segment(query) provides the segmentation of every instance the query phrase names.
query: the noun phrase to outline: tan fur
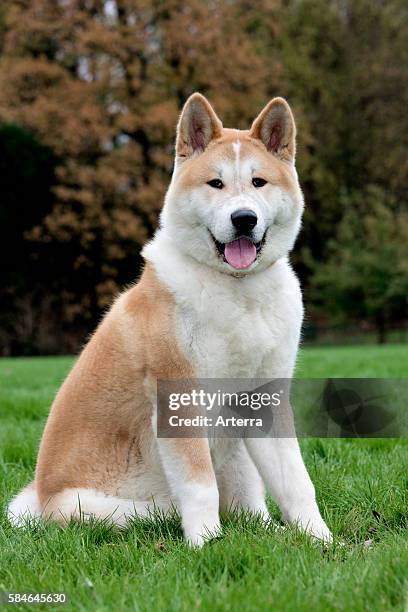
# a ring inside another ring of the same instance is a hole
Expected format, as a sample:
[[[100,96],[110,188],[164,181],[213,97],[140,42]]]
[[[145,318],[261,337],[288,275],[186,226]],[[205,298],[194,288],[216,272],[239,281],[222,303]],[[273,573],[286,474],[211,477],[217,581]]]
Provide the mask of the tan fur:
[[[186,462],[187,471],[186,476],[196,482],[204,485],[208,485],[215,482],[215,478],[208,440],[203,438],[176,438],[169,441],[176,451]]]
[[[143,253],[147,263],[139,283],[119,296],[91,338],[54,400],[41,442],[35,482],[19,493],[8,505],[8,518],[18,527],[28,519],[44,517],[62,521],[94,517],[123,527],[131,516],[147,516],[155,507],[166,513],[173,504],[179,510],[186,539],[192,546],[202,546],[208,537],[221,532],[219,509],[235,507],[258,513],[268,521],[262,478],[282,509],[283,516],[318,537],[330,542],[331,534],[320,515],[314,492],[295,438],[228,440],[177,437],[189,434],[188,425],[166,431],[170,437],[155,435],[163,430],[157,409],[157,380],[177,380],[177,390],[190,394],[196,378],[214,372],[220,376],[289,375],[293,368],[302,318],[300,289],[285,258],[299,230],[303,201],[294,165],[296,129],[289,106],[280,98],[272,99],[247,131],[225,129],[207,100],[197,93],[186,102],[178,125],[175,172],[166,197],[159,230]],[[248,277],[235,275],[239,267],[220,257],[218,244],[237,240],[233,212],[247,202],[258,219],[251,240],[263,248],[248,267]],[[193,404],[178,408],[178,418],[193,417],[206,409]],[[255,195],[255,178],[265,178],[265,196]],[[226,183],[205,185],[220,175]],[[230,186],[221,198],[218,190]]]
[[[42,507],[48,515],[58,506],[58,493],[67,488],[92,488],[114,496],[120,484],[126,477],[128,471],[137,469],[152,442],[151,409],[145,386],[146,379],[188,378],[194,375],[190,365],[178,348],[174,330],[174,298],[157,278],[153,269],[148,263],[139,282],[120,297],[94,333],[56,397],[45,429],[39,452],[36,475],[37,490]],[[190,473],[199,475],[206,470],[213,472],[206,440],[190,440],[180,439],[174,441],[179,453],[189,456]]]
[[[287,161],[293,161],[296,150],[296,128],[292,112],[287,102],[282,98],[278,97],[270,101],[254,121],[250,130],[250,135],[254,138],[262,141],[266,149],[275,154],[277,157]]]
[[[212,141],[203,153],[197,157],[192,157],[184,162],[180,169],[178,189],[190,189],[207,182],[215,177],[217,164],[225,160],[230,160],[234,158],[234,150],[231,145],[236,142],[240,143],[240,155],[242,160],[255,155],[257,160],[261,160],[262,164],[256,175],[275,185],[279,185],[290,193],[296,190],[296,180],[294,176],[292,166],[281,159],[270,154],[263,143],[259,139],[252,137],[249,130],[237,130],[222,128],[220,136]]]
[[[179,157],[188,157],[192,155],[195,150],[203,151],[213,138],[217,138],[221,135],[222,125],[209,102],[201,94],[197,93],[191,96],[185,106],[181,115],[177,130],[178,136],[176,146],[176,152]]]
[[[146,465],[150,446],[155,442],[151,421],[151,390],[155,389],[156,379],[194,379],[192,367],[177,345],[174,311],[174,298],[158,279],[152,267],[148,263],[138,284],[119,297],[90,340],[56,397],[43,435],[37,463],[36,486],[43,513],[50,515],[59,507],[61,493],[67,489],[94,489],[109,495],[118,495],[130,472],[134,475]],[[272,156],[262,140],[260,130],[271,114],[267,106],[249,130],[225,129],[207,100],[195,93],[182,115],[179,123],[176,152],[182,163],[179,180],[179,189],[192,187],[212,179],[217,163],[234,157],[233,142],[240,141],[242,159],[256,155],[258,160],[264,160],[257,174],[270,182],[282,185],[289,191],[296,188],[291,168],[282,162],[282,156]],[[181,437],[169,442],[184,462],[188,477],[205,484],[215,480],[207,439],[189,439]]]

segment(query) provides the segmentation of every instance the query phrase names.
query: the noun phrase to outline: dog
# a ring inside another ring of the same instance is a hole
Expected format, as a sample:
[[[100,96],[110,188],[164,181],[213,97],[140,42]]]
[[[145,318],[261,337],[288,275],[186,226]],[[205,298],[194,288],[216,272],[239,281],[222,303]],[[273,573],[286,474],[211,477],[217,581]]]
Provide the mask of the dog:
[[[20,492],[10,503],[7,516],[18,526],[32,516],[60,521],[93,517],[124,526],[130,517],[147,515],[154,509],[166,511],[175,506],[180,513],[185,539],[193,546],[202,546],[208,537],[220,534],[220,512],[232,508],[269,517],[265,497],[265,487],[279,505],[284,519],[327,543],[333,538],[318,509],[314,487],[304,465],[296,437],[255,439],[161,438],[156,435],[156,380],[197,378],[291,378],[294,371],[303,314],[300,285],[287,259],[299,232],[304,203],[295,167],[296,128],[292,112],[284,98],[273,98],[247,130],[225,129],[210,103],[198,92],[188,98],[178,120],[174,172],[166,195],[158,230],[142,252],[145,263],[139,282],[119,296],[90,339],[55,398],[40,445],[34,482]]]

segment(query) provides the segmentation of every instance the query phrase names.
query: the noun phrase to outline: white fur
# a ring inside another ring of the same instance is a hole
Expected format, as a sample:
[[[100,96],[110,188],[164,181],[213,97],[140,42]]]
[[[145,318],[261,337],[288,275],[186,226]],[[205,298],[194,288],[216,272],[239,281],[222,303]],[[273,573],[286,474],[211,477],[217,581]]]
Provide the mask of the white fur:
[[[280,507],[284,518],[291,523],[297,523],[303,529],[318,538],[327,541],[331,541],[331,535],[321,516],[316,502],[314,488],[303,462],[298,443],[296,438],[277,438],[253,439],[247,439],[246,444],[252,458],[259,470],[269,490]]]
[[[220,509],[225,512],[239,510],[247,511],[259,515],[267,522],[270,518],[265,501],[265,489],[259,473],[249,455],[243,440],[233,440],[223,439],[222,444],[223,453],[217,452],[213,457],[220,496]],[[221,458],[220,465],[216,464]],[[231,449],[228,454],[228,445]]]
[[[88,520],[87,519],[93,518],[110,521],[119,526],[124,526],[129,519],[136,516],[147,516],[154,511],[155,506],[151,503],[119,498],[120,497],[109,496],[99,491],[92,489],[79,488],[77,489],[65,489],[58,497],[58,507],[57,511],[63,519],[68,520],[71,518]]]
[[[220,532],[219,505],[219,494],[218,489],[215,483],[211,486],[207,486],[193,481],[188,480],[184,482],[180,479],[177,484],[177,491],[180,502],[180,509],[184,533],[187,540],[191,545],[200,547],[204,544],[205,540],[215,536]]]
[[[233,143],[234,156],[233,160],[226,159],[220,162],[214,163],[214,177],[221,177],[224,184],[224,189],[213,189],[205,183],[192,189],[180,191],[179,186],[179,179],[186,170],[182,165],[176,164],[161,216],[161,225],[167,236],[171,238],[179,252],[214,270],[237,276],[246,276],[266,269],[279,259],[286,256],[293,246],[300,227],[302,213],[304,204],[294,165],[287,163],[287,170],[292,174],[294,190],[290,193],[277,184],[270,183],[259,189],[253,188],[252,181],[262,166],[261,161],[255,156],[243,158],[237,145]],[[250,209],[257,214],[258,222],[253,232],[254,243],[266,238],[261,254],[249,268],[243,271],[233,270],[230,265],[222,260],[216,251],[211,235],[222,244],[235,240],[236,234],[231,222],[231,214],[241,208]]]
[[[144,250],[145,257],[153,263],[162,282],[168,286],[174,295],[177,303],[179,337],[183,348],[194,364],[199,377],[243,377],[290,377],[294,367],[303,311],[299,284],[287,260],[281,259],[276,264],[257,274],[250,274],[238,279],[203,266],[191,258],[180,253],[173,241],[162,230]]]
[[[193,365],[198,378],[289,378],[293,375],[303,314],[302,298],[298,281],[287,260],[300,226],[304,200],[298,186],[290,194],[277,184],[256,189],[251,185],[260,163],[255,155],[242,159],[240,143],[233,143],[234,157],[214,165],[214,176],[221,176],[226,188],[218,191],[204,184],[186,192],[179,189],[178,181],[184,165],[177,162],[161,218],[161,228],[143,251],[144,257],[153,264],[160,280],[173,293],[176,303],[176,331],[180,347]],[[83,515],[110,519],[122,526],[130,515],[149,513],[152,502],[134,500],[158,500],[165,509],[172,503],[180,509],[186,539],[199,547],[210,534],[216,534],[220,530],[219,509],[239,508],[259,513],[267,520],[269,516],[265,502],[263,481],[279,505],[285,518],[320,538],[329,541],[331,536],[318,510],[313,486],[304,465],[296,437],[248,440],[218,439],[211,441],[212,474],[201,479],[190,475],[182,455],[177,453],[169,440],[156,438],[141,472],[129,474],[126,482],[118,483],[118,497],[109,497],[92,490],[68,490],[62,495],[58,509],[62,514],[79,516],[79,502]],[[260,241],[265,235],[265,243],[259,258],[245,270],[237,271],[219,257],[211,234],[222,244],[234,239],[235,235],[231,222],[231,213],[239,208],[248,208],[256,212],[258,219],[253,241]],[[35,493],[31,490],[22,492],[9,506],[9,516],[24,516],[28,509],[36,516],[40,510]],[[154,381],[145,380],[154,407],[155,402]],[[297,186],[297,176],[294,166],[289,167]],[[116,308],[123,308],[123,298],[119,298]]]
[[[234,179],[238,185],[240,190],[241,190],[240,172],[240,155],[241,143],[238,141],[232,144],[235,155],[235,175]]]
[[[162,282],[168,286],[175,296],[177,304],[179,337],[182,348],[193,362],[199,377],[258,378],[291,378],[294,369],[303,313],[299,284],[287,261],[283,258],[266,270],[237,279],[201,265],[195,259],[181,254],[163,229],[144,251],[145,257],[153,263]],[[242,442],[218,438],[212,441],[212,454],[218,481],[234,489],[234,483],[225,479],[234,474],[238,481],[234,493],[221,493],[233,507],[235,498],[237,506],[267,515],[263,492],[259,481],[254,480],[254,464],[288,520],[297,523],[315,536],[329,541],[331,536],[319,512],[315,499],[314,489],[306,470],[295,438],[279,438],[247,440],[246,444],[252,459],[250,463],[243,457]],[[185,531],[189,533],[197,527],[184,518]],[[240,447],[239,453],[233,446]],[[217,524],[213,517],[212,526]]]
[[[35,487],[32,483],[26,487],[15,497],[11,501],[7,509],[7,517],[12,524],[17,527],[21,527],[41,517],[41,510]]]
[[[289,378],[293,376],[303,314],[302,298],[298,281],[286,258],[299,230],[303,203],[300,188],[293,196],[277,186],[268,185],[267,190],[249,188],[250,182],[257,170],[257,158],[240,159],[240,147],[234,142],[235,161],[225,161],[217,171],[229,188],[226,194],[203,186],[186,195],[177,191],[177,168],[168,192],[161,220],[162,224],[153,241],[144,248],[143,255],[153,264],[160,279],[174,295],[177,306],[177,323],[180,346],[191,361],[199,378]],[[239,440],[216,439],[211,441],[211,451],[223,507],[231,505],[268,515],[265,503],[261,477],[281,508],[284,517],[319,538],[330,541],[331,535],[321,516],[316,503],[314,489],[303,462],[296,438],[278,438]],[[220,242],[232,240],[235,233],[231,223],[231,213],[239,208],[249,208],[255,211],[258,217],[254,241],[260,240],[267,229],[265,245],[260,258],[247,269],[238,273],[226,263],[220,261],[209,232]],[[217,528],[218,504],[214,494],[211,508],[211,494],[205,504],[200,523],[181,505],[185,534],[203,533],[205,522]],[[199,508],[201,495],[194,493],[194,482],[186,483],[183,473],[172,485],[173,490],[188,490],[190,495],[197,495],[196,501],[189,499],[189,508]],[[191,540],[199,543],[200,538],[188,535]],[[165,460],[172,462],[166,452]],[[298,180],[293,166],[293,177]]]
[[[42,513],[34,485],[30,485],[12,500],[8,508],[8,517],[11,523],[19,528],[29,524],[31,520],[52,514],[54,518],[62,519],[68,522],[71,518],[76,519],[88,520],[92,518],[104,520],[121,527],[125,526],[128,520],[133,517],[148,516],[156,510],[167,511],[171,504],[161,505],[151,502],[143,502],[106,495],[100,491],[82,488],[72,489],[66,489],[59,495],[57,500],[53,500],[56,506],[52,511],[46,507]]]
[[[174,497],[176,507],[180,510],[185,537],[192,546],[203,546],[206,537],[219,532],[220,526],[218,509],[219,505],[219,495],[214,472],[206,475],[206,482],[210,475],[210,481],[204,483],[194,480],[189,474],[189,467],[186,463],[186,457],[174,443],[173,439],[157,438],[157,445],[160,457],[167,477],[168,485]]]

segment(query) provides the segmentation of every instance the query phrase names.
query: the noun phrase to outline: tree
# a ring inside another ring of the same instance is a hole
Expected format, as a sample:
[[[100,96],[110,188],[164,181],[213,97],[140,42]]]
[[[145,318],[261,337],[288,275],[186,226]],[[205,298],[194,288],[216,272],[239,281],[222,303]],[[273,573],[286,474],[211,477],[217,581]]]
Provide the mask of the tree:
[[[405,3],[400,0],[382,1],[360,0],[346,1],[304,0],[290,4],[282,16],[282,27],[278,42],[281,47],[280,55],[283,68],[281,77],[286,94],[297,109],[299,136],[298,166],[305,194],[306,206],[303,231],[300,238],[297,261],[307,281],[309,274],[304,264],[303,248],[307,247],[317,262],[325,260],[328,240],[334,237],[337,225],[345,212],[344,203],[356,193],[364,193],[368,185],[378,186],[401,203],[406,200],[408,116],[405,110],[408,103],[408,16]]]
[[[347,210],[339,226],[336,238],[329,242],[329,259],[317,267],[313,280],[316,304],[321,306],[320,311],[340,322],[352,319],[370,321],[376,326],[378,343],[386,342],[386,335],[391,319],[405,321],[408,311],[408,212],[406,208],[400,208],[383,192],[378,188],[368,188],[364,194],[359,194],[351,201],[347,202]]]
[[[52,188],[56,180],[55,174],[56,158],[50,149],[37,141],[30,133],[18,126],[12,124],[0,126],[0,302],[2,306],[0,313],[0,343],[3,353],[34,353],[41,345],[41,333],[39,320],[49,315],[42,292],[44,286],[52,281],[54,273],[43,261],[39,261],[39,251],[31,252],[26,249],[25,235],[51,211],[53,203]]]
[[[81,338],[84,326],[90,330],[117,290],[136,278],[141,265],[140,248],[155,228],[172,167],[173,143],[179,108],[191,91],[198,90],[207,93],[225,119],[246,127],[265,100],[265,70],[254,43],[246,33],[246,22],[251,19],[252,10],[242,11],[242,3],[202,2],[119,0],[115,2],[98,0],[58,2],[51,0],[17,0],[9,3],[3,54],[0,61],[0,121],[18,123],[53,150],[59,160],[53,208],[28,234],[33,249],[44,243],[53,245],[53,262],[57,271],[51,291],[60,296],[63,321],[68,321]]]
[[[53,153],[58,161],[51,208],[25,232],[27,248],[46,266],[55,270],[42,292],[58,314],[53,337],[63,330],[52,350],[71,351],[93,327],[117,290],[136,278],[141,265],[140,248],[155,229],[172,168],[173,141],[178,112],[188,95],[196,90],[208,95],[227,125],[246,128],[269,97],[284,95],[294,109],[299,133],[297,163],[306,201],[304,225],[293,259],[308,295],[320,300],[315,292],[307,292],[320,265],[330,257],[334,242],[344,239],[337,227],[352,223],[350,208],[374,190],[382,194],[393,218],[398,217],[406,201],[408,117],[408,35],[406,3],[401,0],[295,0],[228,1],[128,0],[8,0],[0,6],[0,123],[19,125]]]

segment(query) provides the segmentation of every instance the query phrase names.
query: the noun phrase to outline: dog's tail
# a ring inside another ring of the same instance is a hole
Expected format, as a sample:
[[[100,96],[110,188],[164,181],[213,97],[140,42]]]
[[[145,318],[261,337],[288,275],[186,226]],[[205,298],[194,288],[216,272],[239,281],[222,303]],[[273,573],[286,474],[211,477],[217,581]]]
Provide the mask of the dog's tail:
[[[29,521],[38,519],[41,515],[41,508],[36,489],[35,482],[32,482],[23,489],[11,501],[7,509],[7,515],[10,522],[15,526],[20,527],[26,525]]]
[[[120,527],[125,526],[128,520],[133,517],[149,517],[156,509],[168,511],[169,507],[165,504],[158,507],[151,501],[136,501],[132,499],[125,499],[106,495],[102,492],[91,489],[65,489],[51,498],[42,510],[34,482],[23,489],[10,503],[7,510],[8,519],[15,527],[24,527],[32,521],[42,518],[46,520],[51,519],[66,525],[70,519],[83,520],[89,520],[93,518],[108,521]]]

